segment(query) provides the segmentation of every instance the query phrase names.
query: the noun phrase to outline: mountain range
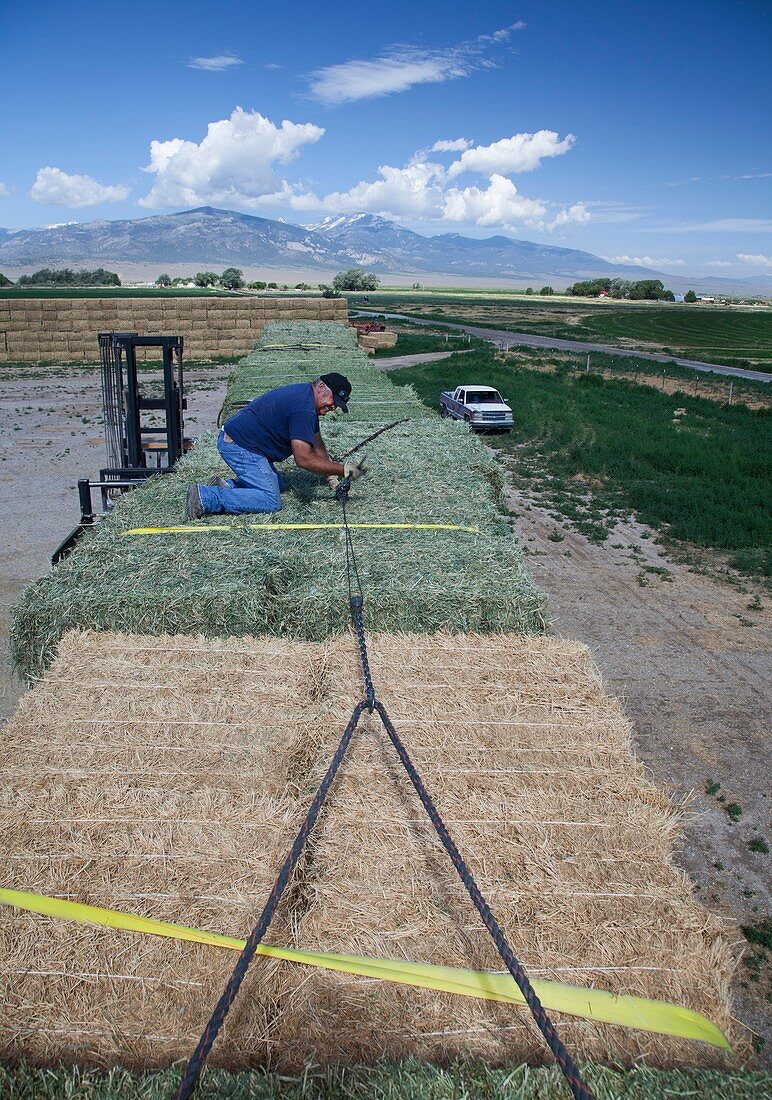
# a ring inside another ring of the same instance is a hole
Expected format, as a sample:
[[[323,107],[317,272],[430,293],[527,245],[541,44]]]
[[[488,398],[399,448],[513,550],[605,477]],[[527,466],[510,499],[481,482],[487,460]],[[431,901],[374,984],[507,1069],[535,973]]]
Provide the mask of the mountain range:
[[[89,264],[117,268],[123,265],[189,265],[193,271],[224,266],[259,269],[270,277],[271,270],[316,272],[322,279],[341,269],[359,265],[382,276],[444,276],[537,283],[554,283],[558,289],[577,280],[603,276],[631,279],[660,278],[672,289],[690,286],[748,292],[752,284],[741,280],[685,279],[638,266],[614,264],[588,252],[518,240],[501,235],[478,239],[454,233],[425,236],[371,214],[338,215],[306,227],[207,206],[183,212],[129,220],[99,220],[27,230],[0,229],[0,269]]]

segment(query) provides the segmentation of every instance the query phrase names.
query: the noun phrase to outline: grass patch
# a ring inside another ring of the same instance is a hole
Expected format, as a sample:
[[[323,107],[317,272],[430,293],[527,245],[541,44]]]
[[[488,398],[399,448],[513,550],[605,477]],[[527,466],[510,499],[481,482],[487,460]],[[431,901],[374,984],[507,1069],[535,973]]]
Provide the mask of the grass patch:
[[[389,376],[398,384],[411,384],[427,404],[437,409],[440,390],[453,388],[461,382],[496,386],[513,407],[516,427],[509,436],[496,438],[497,450],[512,455],[514,482],[529,490],[538,483],[539,497],[599,542],[605,539],[617,518],[635,513],[640,521],[665,533],[669,538],[727,553],[750,572],[772,576],[772,529],[767,508],[769,479],[772,472],[772,415],[765,409],[721,405],[705,399],[691,398],[688,418],[673,417],[683,397],[592,374],[578,376],[564,368],[551,372],[514,368],[488,350],[399,370]]]
[[[556,1100],[570,1095],[558,1067],[531,1067],[524,1065],[494,1069],[484,1062],[462,1061],[441,1068],[410,1060],[403,1063],[308,1071],[298,1078],[262,1072],[233,1074],[220,1070],[208,1070],[196,1094],[203,1100],[275,1100],[469,1100]],[[583,1077],[597,1100],[661,1100],[665,1097],[699,1097],[703,1100],[757,1100],[772,1095],[772,1076],[764,1072],[725,1072],[710,1070],[660,1070],[642,1066],[626,1071],[590,1065],[582,1067]],[[66,1096],[70,1100],[171,1100],[180,1077],[177,1070],[140,1074],[123,1070],[41,1069],[22,1067],[0,1070],[0,1093],[9,1100],[51,1100]]]

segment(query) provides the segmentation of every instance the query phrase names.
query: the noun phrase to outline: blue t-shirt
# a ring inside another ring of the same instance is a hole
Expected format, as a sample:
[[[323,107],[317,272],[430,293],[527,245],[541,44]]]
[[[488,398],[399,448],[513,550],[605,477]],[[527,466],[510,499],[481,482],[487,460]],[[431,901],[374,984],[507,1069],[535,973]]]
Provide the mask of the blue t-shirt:
[[[255,399],[225,422],[224,431],[239,445],[252,452],[262,455],[271,462],[282,461],[292,454],[291,439],[298,439],[313,444],[316,435],[319,431],[319,418],[316,410],[313,388],[309,382],[284,386],[270,391]]]

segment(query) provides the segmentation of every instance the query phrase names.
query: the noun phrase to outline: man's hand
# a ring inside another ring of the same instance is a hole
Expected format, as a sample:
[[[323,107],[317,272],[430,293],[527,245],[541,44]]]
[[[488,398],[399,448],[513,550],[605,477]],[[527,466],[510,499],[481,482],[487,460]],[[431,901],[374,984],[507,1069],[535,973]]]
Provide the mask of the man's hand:
[[[347,462],[344,466],[344,476],[350,479],[352,483],[368,472],[364,458],[356,462]]]
[[[326,477],[327,484],[333,492],[336,490],[339,484],[340,480],[336,475],[330,475]]]

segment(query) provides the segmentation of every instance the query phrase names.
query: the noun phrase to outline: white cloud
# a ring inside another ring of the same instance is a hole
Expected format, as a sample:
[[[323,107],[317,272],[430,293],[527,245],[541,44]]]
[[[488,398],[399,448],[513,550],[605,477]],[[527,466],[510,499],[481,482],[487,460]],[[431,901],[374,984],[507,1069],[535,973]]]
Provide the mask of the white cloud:
[[[686,262],[682,259],[663,257],[654,257],[646,255],[642,256],[632,256],[624,254],[619,256],[607,256],[603,258],[609,262],[617,264],[622,264],[651,267],[670,266],[684,266]]]
[[[130,188],[122,185],[102,185],[88,175],[69,175],[58,168],[49,166],[40,169],[30,192],[30,197],[37,202],[50,205],[58,205],[79,208],[111,202],[119,202],[125,200],[130,192]]]
[[[585,203],[578,202],[565,209],[559,211],[553,219],[544,226],[547,230],[552,231],[562,228],[569,225],[583,225],[590,221],[592,216]]]
[[[226,71],[243,63],[242,59],[234,55],[227,54],[208,57],[191,57],[187,63],[187,67],[210,72],[217,72]]]
[[[772,177],[772,172],[761,172],[757,173],[749,173],[737,175],[725,175],[719,178],[730,180],[746,180],[763,179]]]
[[[595,224],[614,224],[640,220],[647,213],[646,209],[633,206],[613,200],[586,200],[585,205],[592,213],[592,219]]]
[[[462,137],[457,139],[449,140],[440,140],[435,142],[430,148],[430,152],[461,152],[469,148],[472,143],[467,139]]]
[[[325,134],[322,128],[310,123],[298,124],[285,120],[278,126],[257,112],[248,112],[237,106],[229,118],[210,123],[200,144],[179,138],[151,142],[150,163],[145,170],[155,175],[156,179],[149,194],[140,200],[139,205],[148,208],[208,204],[256,206],[273,201],[284,201],[297,191],[295,187],[276,177],[274,165],[288,163],[297,157],[303,146],[317,141]]]
[[[560,141],[556,132],[545,130],[532,133],[520,133],[485,146],[479,146],[467,149],[457,161],[450,165],[447,175],[451,178],[468,171],[481,173],[486,175],[528,172],[538,168],[543,159],[562,155],[570,150],[576,139],[571,133]]]
[[[471,70],[469,64],[443,53],[431,54],[408,48],[403,48],[383,57],[364,61],[351,61],[319,70],[311,75],[310,93],[327,106],[332,106],[405,91],[416,85],[428,83],[438,83],[468,75]]]
[[[0,181],[0,197],[7,197],[10,193],[10,191],[6,185]]]
[[[484,227],[495,227],[513,228],[519,223],[541,219],[547,214],[547,208],[543,203],[520,196],[513,182],[504,176],[493,174],[487,188],[469,187],[464,189],[452,188],[446,191],[443,208],[443,216],[446,220]]]
[[[569,208],[555,211],[553,205],[520,195],[511,179],[494,173],[484,186],[472,186],[462,189],[448,186],[447,174],[442,165],[427,160],[420,152],[403,168],[383,164],[378,170],[380,178],[373,181],[361,181],[347,191],[329,193],[320,198],[311,192],[295,193],[288,203],[296,210],[323,210],[334,214],[366,212],[407,222],[449,222],[515,231],[521,226],[549,231],[588,221],[591,215],[584,204],[578,202]]]
[[[715,261],[708,261],[704,263],[704,267],[715,268],[733,268],[737,265],[729,261],[713,260]]]
[[[772,220],[757,218],[725,218],[699,223],[687,223],[679,225],[660,226],[655,228],[661,232],[772,232]]]
[[[487,54],[506,43],[513,32],[524,27],[523,23],[517,23],[446,49],[428,49],[405,45],[391,45],[378,58],[351,60],[314,71],[308,77],[310,94],[326,105],[335,106],[368,98],[402,92],[421,84],[442,82],[467,76],[474,71],[495,66],[495,62]]]
[[[443,197],[442,180],[444,176],[444,170],[441,165],[422,160],[413,160],[402,169],[383,164],[378,170],[381,178],[374,181],[361,181],[347,191],[330,193],[320,200],[309,194],[296,198],[292,204],[295,209],[323,209],[337,213],[366,212],[379,214],[384,217],[429,218],[436,216],[442,205]]]
[[[768,267],[772,267],[772,256],[768,256],[761,254],[749,254],[737,253],[737,259],[746,264]]]

